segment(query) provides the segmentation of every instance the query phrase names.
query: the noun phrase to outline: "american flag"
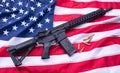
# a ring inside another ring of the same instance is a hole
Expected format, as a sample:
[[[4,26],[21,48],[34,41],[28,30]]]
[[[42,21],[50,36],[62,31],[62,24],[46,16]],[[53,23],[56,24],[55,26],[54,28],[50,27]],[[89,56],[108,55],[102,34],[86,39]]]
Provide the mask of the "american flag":
[[[56,0],[58,1],[52,0],[0,0],[0,73],[53,73],[120,73],[120,0]],[[110,7],[114,8],[104,16],[95,20],[91,22],[86,23],[74,28],[69,31],[66,32],[68,38],[73,45],[77,50],[77,52],[73,56],[69,57],[59,45],[54,45],[50,50],[50,58],[45,60],[41,60],[41,55],[43,50],[43,46],[39,45],[35,47],[32,51],[23,61],[21,66],[19,67],[15,67],[14,64],[8,54],[7,49],[8,47],[13,46],[28,40],[32,38],[36,35],[38,31],[47,30],[62,24],[73,19],[91,12],[96,10],[100,8],[104,8],[105,9]],[[84,40],[88,39],[91,35],[92,36],[91,40],[85,44]]]

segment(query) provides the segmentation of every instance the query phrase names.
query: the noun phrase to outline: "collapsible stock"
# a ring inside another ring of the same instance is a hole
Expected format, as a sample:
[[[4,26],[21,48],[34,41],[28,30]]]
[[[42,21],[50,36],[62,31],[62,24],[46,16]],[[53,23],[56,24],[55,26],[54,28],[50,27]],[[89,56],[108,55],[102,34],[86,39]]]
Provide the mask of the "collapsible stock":
[[[16,67],[17,66],[18,66],[22,64],[23,63],[21,63],[23,59],[27,56],[36,45],[35,39],[31,39],[29,40],[24,42],[17,45],[11,47],[7,49],[9,54],[10,54],[10,56]],[[19,55],[20,58],[18,58],[18,54],[23,52],[25,53],[20,57]]]

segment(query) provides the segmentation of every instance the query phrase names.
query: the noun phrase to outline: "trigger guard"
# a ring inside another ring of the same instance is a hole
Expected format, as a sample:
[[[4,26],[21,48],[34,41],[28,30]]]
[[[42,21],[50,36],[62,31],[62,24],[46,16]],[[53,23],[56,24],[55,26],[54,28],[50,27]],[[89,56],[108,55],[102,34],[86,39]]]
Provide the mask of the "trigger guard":
[[[52,45],[56,45],[58,43],[56,41],[52,41],[51,44]]]

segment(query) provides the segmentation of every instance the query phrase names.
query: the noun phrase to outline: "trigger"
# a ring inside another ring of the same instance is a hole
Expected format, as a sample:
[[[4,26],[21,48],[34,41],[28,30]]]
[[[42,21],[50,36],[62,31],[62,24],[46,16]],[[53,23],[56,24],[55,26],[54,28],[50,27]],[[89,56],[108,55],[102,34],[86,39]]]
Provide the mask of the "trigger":
[[[55,40],[51,42],[51,45],[56,45],[57,43]]]

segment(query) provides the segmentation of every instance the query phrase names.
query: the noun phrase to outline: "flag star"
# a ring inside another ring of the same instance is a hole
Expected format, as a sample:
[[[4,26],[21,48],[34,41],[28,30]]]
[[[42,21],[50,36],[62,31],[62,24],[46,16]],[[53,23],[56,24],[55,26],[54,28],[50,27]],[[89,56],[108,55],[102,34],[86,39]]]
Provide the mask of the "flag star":
[[[18,11],[23,14],[24,10],[22,8]]]
[[[24,6],[27,7],[28,7],[28,3]]]
[[[10,17],[15,18],[16,15],[14,13],[10,15],[12,16]]]
[[[50,12],[52,8],[49,7],[48,10]]]
[[[41,7],[41,3],[39,2],[35,5],[37,5],[37,7]]]
[[[4,5],[0,4],[1,7],[4,7],[2,6]]]
[[[33,19],[31,20],[36,21],[37,19],[37,17],[33,17]]]
[[[7,22],[8,19],[4,18],[3,17],[2,22]]]
[[[20,2],[19,0],[18,5],[21,6],[22,4],[21,0]]]
[[[28,14],[28,11],[27,11],[23,14]]]
[[[7,0],[3,0],[1,1],[5,3],[6,1]]]
[[[20,17],[15,18],[18,19],[20,19]]]
[[[10,10],[6,9],[5,10],[6,12],[10,12]]]
[[[31,28],[30,27],[29,32],[33,33],[35,29]]]
[[[52,1],[54,0],[50,0],[50,3],[54,2]]]
[[[50,19],[46,18],[45,21],[47,23],[51,22],[50,21]]]
[[[43,26],[41,25],[43,24],[39,23],[37,24],[38,28],[41,27]]]
[[[21,25],[25,26],[27,24],[25,23],[27,22],[23,21],[22,20]]]
[[[6,3],[7,8],[9,5],[9,3]]]
[[[15,10],[18,8],[14,7],[12,9],[13,11],[17,11]]]
[[[9,21],[8,24],[11,24],[12,22],[13,21]]]
[[[33,19],[33,17],[30,17],[29,20],[32,21]]]
[[[40,16],[43,16],[44,14],[44,12],[42,10],[40,13]]]
[[[14,28],[11,30],[15,30],[16,31],[18,27],[16,25],[12,27]]]
[[[14,0],[10,0],[13,2],[14,2]]]
[[[9,32],[6,30],[4,31],[3,32],[4,35],[8,35]]]
[[[44,29],[47,30],[48,30],[48,28]]]
[[[29,0],[32,2],[34,2],[34,0]]]
[[[32,10],[33,12],[35,9],[33,6],[29,8]]]

